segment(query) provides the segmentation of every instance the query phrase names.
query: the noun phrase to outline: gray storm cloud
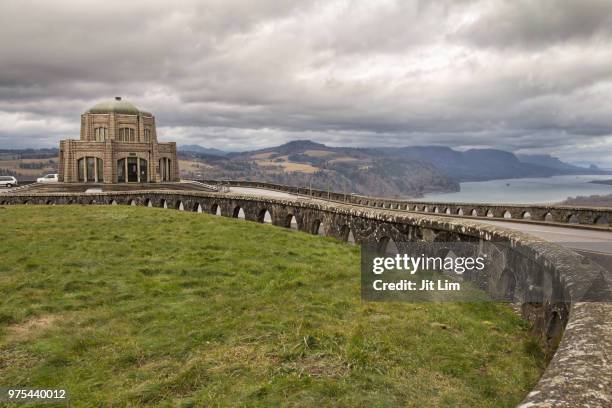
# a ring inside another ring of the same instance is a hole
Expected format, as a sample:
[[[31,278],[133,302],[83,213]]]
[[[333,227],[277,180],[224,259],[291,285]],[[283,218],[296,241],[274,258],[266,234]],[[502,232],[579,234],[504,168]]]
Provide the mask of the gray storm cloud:
[[[492,147],[522,152],[543,152],[557,154],[567,160],[612,163],[612,2],[606,1],[317,1],[145,1],[52,1],[5,0],[0,3],[0,148],[55,146],[60,138],[78,136],[79,114],[98,101],[119,95],[156,114],[163,139],[227,149],[244,149],[268,146],[299,138],[307,138],[334,145],[375,146],[442,144],[459,148]]]

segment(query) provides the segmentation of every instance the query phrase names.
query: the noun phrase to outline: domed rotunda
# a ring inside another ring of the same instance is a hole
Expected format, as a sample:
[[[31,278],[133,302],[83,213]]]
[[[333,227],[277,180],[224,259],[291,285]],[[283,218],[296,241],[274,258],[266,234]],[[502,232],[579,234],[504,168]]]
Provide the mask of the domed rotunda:
[[[144,111],[118,97],[111,101],[98,103],[81,115],[81,123],[80,140],[69,139],[60,141],[59,181],[70,183],[126,183],[173,182],[179,181],[179,173],[175,142],[161,143],[157,141],[155,118],[151,113]]]

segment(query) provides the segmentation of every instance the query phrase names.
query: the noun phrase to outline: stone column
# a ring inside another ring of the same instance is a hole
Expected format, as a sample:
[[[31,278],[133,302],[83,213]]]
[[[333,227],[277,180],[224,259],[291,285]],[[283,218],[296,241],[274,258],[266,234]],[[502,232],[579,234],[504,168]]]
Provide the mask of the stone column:
[[[159,167],[159,147],[153,135],[155,127],[153,127],[151,136],[151,140],[149,142],[150,149],[149,174],[149,180],[152,182],[160,182]]]
[[[113,141],[108,138],[104,144],[104,151],[103,156],[104,164],[103,162],[104,168],[104,183],[115,183],[116,173],[114,170],[116,165],[115,162],[115,158],[113,154]]]
[[[112,112],[109,115],[109,138],[113,140],[117,139],[116,138],[117,132],[117,126],[116,121],[115,114],[116,113]]]
[[[137,117],[137,139],[140,143],[145,141],[144,136],[144,121],[141,113],[139,113]]]
[[[98,158],[94,157],[94,182],[98,183],[98,178],[97,163],[97,159]]]

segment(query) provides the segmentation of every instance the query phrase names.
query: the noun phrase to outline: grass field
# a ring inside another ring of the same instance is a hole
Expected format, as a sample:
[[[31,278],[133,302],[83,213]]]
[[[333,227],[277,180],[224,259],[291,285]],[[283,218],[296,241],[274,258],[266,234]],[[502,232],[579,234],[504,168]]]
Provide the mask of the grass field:
[[[0,210],[0,386],[67,388],[74,407],[105,406],[288,406],[347,407],[430,406],[503,407],[516,405],[537,381],[544,359],[521,319],[500,303],[361,303],[359,287],[359,248],[335,240],[235,219],[153,208],[84,206],[6,206]]]

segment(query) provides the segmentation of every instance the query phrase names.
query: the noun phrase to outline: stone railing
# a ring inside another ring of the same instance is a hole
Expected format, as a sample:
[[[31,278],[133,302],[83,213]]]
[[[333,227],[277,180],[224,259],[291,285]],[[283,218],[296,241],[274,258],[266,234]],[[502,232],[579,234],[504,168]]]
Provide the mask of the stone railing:
[[[296,187],[262,182],[231,180],[205,180],[209,184],[227,186],[255,188],[284,192],[298,196],[309,196],[314,198],[363,206],[426,213],[431,213],[456,217],[485,218],[526,222],[539,222],[600,227],[606,230],[612,223],[612,209],[603,207],[582,207],[554,205],[463,203],[450,203],[446,202],[405,200],[374,197],[320,190],[303,187]]]
[[[491,274],[486,289],[491,293],[510,293],[512,300],[522,304],[523,317],[531,322],[534,334],[548,347],[558,346],[539,382],[522,403],[522,407],[609,407],[612,400],[611,390],[612,378],[612,302],[586,302],[584,296],[595,288],[609,291],[612,286],[611,273],[570,250],[516,231],[479,223],[475,220],[399,211],[317,200],[285,199],[269,197],[256,197],[238,194],[178,191],[139,191],[135,192],[22,194],[17,193],[0,196],[0,205],[15,204],[73,204],[126,205],[168,208],[187,211],[205,212],[230,217],[242,217],[253,222],[264,222],[268,213],[273,225],[290,228],[294,224],[299,230],[313,234],[322,234],[345,240],[353,236],[356,243],[404,242],[415,241],[436,242],[463,241],[480,243],[484,249],[490,243],[502,242],[523,254],[522,261],[504,264],[504,275]]]
[[[201,181],[191,180],[185,180],[181,182],[183,183],[197,185],[205,188],[210,190],[211,191],[215,191],[217,192],[222,190],[222,186],[220,186],[216,183],[212,184]]]

